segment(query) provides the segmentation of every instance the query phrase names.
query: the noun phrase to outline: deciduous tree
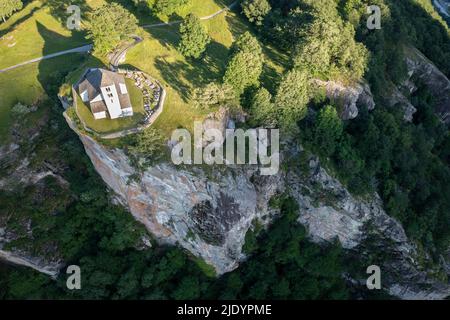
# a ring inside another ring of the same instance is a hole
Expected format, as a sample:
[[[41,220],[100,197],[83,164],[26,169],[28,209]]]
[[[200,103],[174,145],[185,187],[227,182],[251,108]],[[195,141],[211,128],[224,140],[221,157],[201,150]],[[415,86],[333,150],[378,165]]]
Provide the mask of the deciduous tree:
[[[266,15],[270,12],[271,8],[270,3],[266,0],[245,0],[242,4],[242,9],[244,14],[249,20],[249,21],[254,23],[257,25],[262,25],[263,22]]]
[[[93,40],[95,50],[102,54],[105,54],[118,46],[120,42],[135,33],[138,30],[136,17],[130,13],[120,5],[115,3],[105,5],[94,10],[92,14],[90,14],[90,19],[88,27],[88,38]]]
[[[168,16],[172,15],[178,9],[184,5],[188,4],[190,0],[156,0],[153,7],[156,13]]]
[[[261,88],[253,95],[251,102],[250,109],[252,116],[252,118],[256,123],[267,124],[269,125],[273,123],[276,117],[274,105],[272,101],[272,96],[267,89]]]
[[[207,33],[206,28],[202,25],[200,20],[197,16],[193,14],[189,14],[184,21],[180,26],[181,40],[179,44],[178,49],[184,56],[188,57],[199,58],[206,49],[207,45],[210,43],[211,39]]]
[[[275,107],[277,108],[279,121],[285,124],[291,124],[296,121],[301,120],[306,114],[307,109],[306,105],[309,99],[309,81],[307,73],[304,70],[294,69],[285,74],[280,84],[275,97]]]
[[[211,83],[202,88],[197,88],[194,92],[193,99],[197,107],[204,108],[215,106],[222,106],[236,103],[236,96],[234,91],[232,87],[226,84]]]
[[[330,156],[334,153],[339,141],[343,134],[343,126],[342,121],[337,113],[336,109],[332,106],[328,105],[321,109],[318,115],[315,131],[315,144],[322,154],[326,156]]]
[[[14,12],[22,9],[23,5],[22,1],[20,0],[1,0],[0,3],[0,15],[2,18],[3,22],[6,22],[6,19],[11,16]]]
[[[232,54],[225,73],[224,82],[232,87],[238,96],[239,96],[248,88],[252,86],[259,87],[259,79],[263,69],[263,59],[261,46],[256,39],[250,33],[246,32],[238,39],[233,47]]]

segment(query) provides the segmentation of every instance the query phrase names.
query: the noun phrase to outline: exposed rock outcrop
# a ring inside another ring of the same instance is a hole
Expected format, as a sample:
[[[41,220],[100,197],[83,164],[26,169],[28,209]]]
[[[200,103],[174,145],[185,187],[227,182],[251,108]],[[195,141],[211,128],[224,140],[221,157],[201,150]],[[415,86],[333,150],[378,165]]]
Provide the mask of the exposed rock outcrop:
[[[287,172],[272,176],[259,176],[254,168],[242,167],[209,170],[193,167],[188,170],[166,163],[152,166],[140,175],[132,168],[126,155],[122,150],[106,148],[91,138],[78,132],[81,140],[96,169],[110,188],[115,191],[136,219],[142,222],[153,235],[163,243],[180,245],[213,266],[219,274],[233,270],[245,257],[242,251],[246,233],[255,218],[268,224],[278,212],[268,206],[271,196],[287,191],[299,202],[299,222],[305,225],[312,240],[319,243],[339,239],[344,248],[361,255],[369,254],[371,249],[364,245],[369,233],[377,235],[380,239],[377,243],[380,251],[385,252],[389,259],[380,262],[383,272],[383,287],[392,294],[404,299],[442,299],[450,294],[450,285],[446,282],[438,281],[421,268],[416,247],[407,238],[401,225],[383,211],[381,200],[376,196],[369,200],[358,199],[352,196],[340,182],[330,176],[315,157],[310,157],[308,173],[291,169]],[[295,147],[288,155],[292,156],[300,152]],[[135,180],[130,179],[137,174],[139,178]]]
[[[399,108],[403,111],[404,117],[403,117],[406,122],[411,122],[413,121],[413,117],[417,110],[411,103],[407,97],[397,88],[393,87],[390,95],[388,99],[387,100],[388,106],[391,107]]]
[[[28,158],[22,158],[21,151],[19,144],[11,143],[0,148],[0,192],[15,192],[18,186],[23,187],[29,185],[37,186],[47,177],[51,176],[59,183],[62,188],[68,188],[68,182],[58,175],[56,169],[47,163],[41,170],[32,169]],[[50,245],[46,248],[48,252],[46,256],[30,252],[24,249],[7,246],[19,238],[24,238],[24,234],[18,235],[16,232],[9,229],[9,223],[15,218],[9,213],[0,212],[0,259],[12,264],[28,267],[55,278],[63,264],[59,257],[56,249]],[[33,234],[30,219],[25,222],[19,222],[26,225],[26,235],[32,242]],[[38,137],[37,131],[32,138]]]
[[[435,99],[435,112],[445,123],[450,124],[450,81],[440,70],[417,49],[408,46],[404,51],[405,52],[408,75],[409,78],[405,81],[405,84],[411,83],[417,85],[425,85]],[[414,87],[412,87],[410,92],[414,92]]]
[[[33,269],[44,274],[46,274],[53,278],[56,278],[62,265],[57,261],[46,261],[45,259],[38,257],[34,257],[30,256],[23,252],[15,252],[5,251],[0,249],[0,259],[12,264],[28,267]]]
[[[79,134],[84,146],[96,169],[108,186],[122,198],[135,218],[144,224],[151,233],[162,243],[179,244],[214,267],[219,274],[231,271],[237,267],[240,260],[244,258],[241,250],[245,239],[245,235],[253,220],[275,214],[268,206],[268,200],[276,193],[281,180],[279,176],[262,180],[257,186],[250,181],[255,171],[242,169],[214,171],[209,175],[201,170],[184,170],[167,163],[150,167],[139,177],[138,181],[130,179],[138,173],[130,165],[127,157],[122,150],[108,150],[87,136]]]
[[[7,230],[7,225],[5,225],[5,221],[0,217],[0,260],[3,260],[9,263],[28,267],[55,278],[58,275],[59,271],[64,264],[62,260],[57,255],[56,248],[46,248],[51,252],[55,254],[52,258],[33,254],[25,250],[16,248],[6,249],[6,247],[9,243],[17,238],[17,234]],[[29,230],[30,234],[33,231]]]
[[[291,193],[299,203],[300,211],[299,222],[306,226],[312,239],[316,242],[331,241],[337,238],[344,248],[348,249],[360,256],[370,254],[374,246],[387,257],[384,261],[379,261],[382,272],[383,286],[390,294],[405,299],[443,299],[450,295],[450,282],[439,280],[431,274],[433,270],[425,270],[418,261],[419,255],[417,248],[407,237],[400,223],[386,214],[383,208],[381,200],[376,194],[372,199],[364,200],[353,197],[340,182],[330,176],[320,165],[316,157],[311,157],[309,164],[309,172],[302,174],[291,172],[287,175],[287,184],[291,189]],[[439,271],[450,274],[447,269],[449,256],[441,264]],[[368,248],[366,242],[375,242]],[[365,286],[365,281],[358,281]],[[430,259],[426,255],[423,259]]]
[[[341,108],[341,118],[344,120],[350,120],[355,118],[359,115],[359,107],[366,106],[368,110],[372,110],[376,107],[372,93],[368,84],[364,82],[356,84],[352,86],[345,86],[337,82],[331,81],[324,81],[315,79],[313,83],[320,88],[324,88],[328,98],[334,102],[337,106]]]

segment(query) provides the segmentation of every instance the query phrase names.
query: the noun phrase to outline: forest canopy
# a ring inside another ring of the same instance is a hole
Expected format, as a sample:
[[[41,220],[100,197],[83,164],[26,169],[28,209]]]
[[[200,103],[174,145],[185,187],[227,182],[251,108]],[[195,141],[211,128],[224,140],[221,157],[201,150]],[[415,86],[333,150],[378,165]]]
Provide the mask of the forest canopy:
[[[412,242],[431,260],[426,263],[438,264],[444,251],[450,247],[450,129],[434,114],[435,99],[424,85],[418,81],[416,91],[407,97],[417,111],[411,122],[406,122],[402,109],[388,104],[390,89],[400,87],[408,76],[403,47],[416,47],[446,75],[450,77],[450,31],[426,0],[243,0],[235,12],[240,28],[231,23],[234,43],[230,40],[227,47],[216,42],[217,34],[198,15],[188,14],[178,26],[167,31],[172,42],[163,42],[168,52],[176,54],[180,73],[162,72],[165,79],[188,91],[188,85],[178,78],[193,76],[196,66],[202,64],[202,74],[193,77],[199,82],[179,100],[192,102],[192,108],[204,114],[224,106],[244,112],[248,117],[247,126],[280,128],[288,141],[319,157],[322,166],[342,183],[356,197],[364,198],[378,194],[387,213],[401,223]],[[58,135],[52,136],[50,127],[28,148],[47,157],[50,146],[57,147],[51,160],[62,167],[70,188],[62,192],[51,177],[37,187],[22,188],[20,192],[0,191],[0,211],[9,214],[15,212],[34,218],[40,225],[32,236],[55,240],[63,260],[83,267],[86,291],[68,292],[63,274],[56,281],[22,268],[1,267],[0,299],[225,299],[346,299],[353,297],[349,283],[341,275],[362,270],[362,262],[349,259],[349,254],[336,240],[318,245],[308,237],[308,232],[298,221],[299,205],[286,194],[277,195],[270,203],[281,212],[267,228],[251,227],[245,237],[244,251],[247,257],[235,271],[216,278],[214,268],[181,248],[158,245],[124,208],[112,203],[110,195],[89,161],[79,140],[63,123],[59,113],[50,112],[47,121],[58,128]],[[149,15],[176,20],[178,12],[190,4],[189,0],[125,0],[99,7],[90,12],[87,34],[99,54],[104,55],[139,31],[140,19]],[[331,81],[347,86],[363,83],[370,87],[376,104],[375,111],[360,105],[358,118],[348,121],[342,120],[340,106],[315,87],[314,80]],[[157,130],[150,128],[127,140],[127,150],[138,163],[149,154],[163,154],[167,144]],[[382,16],[382,29],[369,31],[366,23],[368,5],[379,5]],[[1,1],[0,14],[3,21],[22,8],[22,1]],[[55,74],[55,83],[48,83],[48,92],[56,101],[56,82],[63,82],[62,74]],[[304,159],[299,157],[284,165],[301,171]],[[378,247],[364,258],[385,257]],[[219,48],[224,53],[214,60],[207,54]],[[57,101],[41,102],[52,111]],[[142,246],[142,239],[148,239],[152,248]],[[217,74],[204,76],[210,69],[220,70]],[[13,227],[23,231],[25,224],[16,223]],[[146,157],[150,165],[157,160]],[[171,56],[160,60],[175,61]],[[22,243],[20,238],[10,246]],[[168,88],[173,95],[176,88]]]

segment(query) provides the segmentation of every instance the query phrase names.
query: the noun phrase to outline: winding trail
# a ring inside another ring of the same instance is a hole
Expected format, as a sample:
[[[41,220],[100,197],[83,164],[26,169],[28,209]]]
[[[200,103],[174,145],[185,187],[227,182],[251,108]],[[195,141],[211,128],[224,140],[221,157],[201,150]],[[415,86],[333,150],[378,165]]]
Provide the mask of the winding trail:
[[[208,20],[212,19],[221,14],[229,10],[230,10],[237,5],[239,1],[236,1],[224,8],[210,15],[202,17],[200,17],[200,20]],[[178,24],[179,24],[184,21],[182,20],[175,20],[177,21],[159,23],[147,25],[143,25],[142,27],[145,28],[149,28],[165,26],[170,26]]]
[[[21,63],[4,69],[1,69],[0,72],[1,73],[21,67],[26,65],[44,60],[49,59],[60,56],[73,53],[82,53],[89,52],[93,47],[92,43],[81,47],[76,48],[58,52],[41,57],[37,58],[27,61]]]
[[[124,59],[128,50],[132,48],[138,44],[143,41],[143,38],[138,36],[133,36],[134,42],[130,44],[128,44],[117,50],[111,55],[109,59],[110,61],[110,67],[113,71],[117,71],[119,65],[122,59]]]
[[[62,51],[40,57],[20,63],[19,64],[2,69],[0,69],[0,73],[8,71],[30,64],[42,61],[43,60],[49,59],[68,54],[77,53],[84,53],[92,51],[93,46],[92,44],[88,44],[80,47]],[[224,8],[210,15],[199,18],[202,20],[208,20],[212,19],[221,14],[231,9],[238,4],[239,1],[236,1]],[[183,21],[182,20],[179,20],[166,23],[159,23],[141,26],[144,28],[150,28],[168,26],[179,24]],[[122,55],[130,48],[126,48],[125,52],[121,52],[121,56]],[[119,56],[115,56],[115,59],[119,59]],[[137,44],[138,42],[131,45],[133,46]]]

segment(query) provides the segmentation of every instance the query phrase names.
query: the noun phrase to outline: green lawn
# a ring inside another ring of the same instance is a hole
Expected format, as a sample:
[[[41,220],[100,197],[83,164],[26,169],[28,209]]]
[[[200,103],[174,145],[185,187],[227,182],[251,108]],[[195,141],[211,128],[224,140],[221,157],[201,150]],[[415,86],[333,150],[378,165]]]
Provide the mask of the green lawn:
[[[192,91],[197,87],[203,86],[212,81],[221,80],[226,64],[229,48],[233,41],[233,34],[224,13],[211,20],[203,22],[207,28],[213,40],[206,53],[204,59],[197,61],[185,58],[175,49],[179,40],[178,26],[147,29],[144,42],[128,52],[126,64],[135,67],[144,71],[161,81],[167,92],[167,97],[163,112],[153,126],[160,129],[169,137],[174,129],[182,127],[192,130],[194,121],[201,121],[208,113],[194,108],[191,98]],[[205,6],[211,9],[209,13],[217,11],[219,8],[213,0],[203,1]]]
[[[83,102],[77,93],[77,101],[78,115],[88,128],[100,134],[112,133],[136,127],[143,119],[145,115],[145,112],[143,104],[143,95],[139,88],[136,87],[131,79],[126,79],[127,88],[130,95],[131,102],[133,107],[134,115],[131,117],[127,117],[113,120],[107,119],[95,120],[90,108],[85,104]]]
[[[152,28],[143,30],[144,41],[128,52],[126,62],[123,67],[130,66],[144,71],[161,82],[167,92],[167,96],[164,107],[164,111],[153,125],[169,137],[174,129],[181,127],[191,129],[195,120],[201,121],[209,112],[196,109],[192,106],[190,95],[193,89],[213,81],[220,81],[225,69],[228,57],[228,51],[236,36],[248,29],[233,12],[219,15],[213,19],[203,22],[207,28],[213,40],[209,47],[203,60],[195,61],[185,59],[176,49],[179,38],[178,25]],[[192,0],[192,5],[184,8],[177,13],[178,18],[185,16],[190,12],[194,12],[200,16],[206,16],[216,12],[232,2],[232,0]],[[110,133],[128,126],[132,123],[116,123],[110,120],[94,120],[89,108],[85,106],[80,111],[80,116],[84,119],[87,126],[100,133]],[[72,83],[76,82],[83,71],[91,65],[86,64],[68,77],[67,82]],[[150,17],[139,17],[140,24],[160,22],[163,18],[157,19]],[[105,60],[101,57],[93,57],[91,66],[100,66]],[[91,7],[99,6],[105,1],[101,0],[89,1]]]
[[[229,5],[236,0],[191,0],[189,4],[180,8],[170,17],[162,15],[154,16],[145,12],[136,12],[135,7],[130,0],[115,0],[128,9],[132,11],[138,19],[140,25],[145,25],[178,20],[185,17],[190,13],[193,13],[201,17],[207,16],[216,12]],[[106,2],[105,0],[88,0],[89,5],[92,7],[97,7]]]
[[[90,42],[85,40],[83,32],[73,32],[67,29],[63,23],[53,16],[48,8],[42,6],[41,1],[33,1],[4,24],[0,24],[0,34],[5,33],[0,41],[0,69],[4,68],[45,55],[68,49],[75,48]]]
[[[162,130],[165,135],[170,136],[173,130],[182,127],[191,131],[195,120],[201,121],[209,112],[196,109],[191,99],[191,95],[194,89],[205,85],[213,81],[221,81],[227,64],[229,49],[236,37],[250,29],[248,24],[233,12],[226,13],[209,20],[201,22],[206,26],[212,40],[202,60],[185,59],[176,49],[179,39],[178,26],[145,29],[145,41],[128,52],[125,64],[142,70],[161,81],[167,90],[167,96],[164,111],[155,123],[154,127]],[[275,50],[265,49],[267,67],[263,76],[262,82],[270,88],[276,80],[275,75],[282,73],[286,57],[281,57]],[[202,11],[202,15],[209,14],[220,9],[216,1],[210,0],[204,0],[196,7],[199,11],[208,8],[208,13]]]
[[[47,84],[55,74],[62,72],[63,73],[69,71],[81,63],[83,56],[78,54],[72,54],[42,62],[38,64],[32,64],[13,70],[4,73],[0,73],[0,144],[6,143],[9,139],[9,130],[11,122],[11,118],[10,109],[18,102],[30,105],[42,101],[46,96]]]
[[[232,11],[202,22],[207,28],[212,40],[203,59],[196,61],[184,58],[176,49],[179,38],[178,25],[153,28],[142,30],[145,41],[128,52],[126,64],[143,70],[160,81],[167,90],[167,97],[163,112],[154,125],[169,137],[174,129],[181,127],[191,129],[195,120],[201,121],[209,112],[199,110],[193,107],[191,96],[193,90],[212,81],[221,81],[227,62],[229,49],[235,38],[251,27]],[[32,1],[21,11],[12,16],[6,23],[0,26],[0,32],[5,32],[7,37],[0,41],[0,68],[16,64],[46,54],[78,46],[86,43],[82,33],[72,34],[53,14],[48,8],[42,8],[42,1]],[[18,102],[31,103],[41,98],[45,91],[41,83],[44,78],[54,72],[77,68],[67,79],[67,83],[74,83],[87,67],[102,66],[105,62],[104,57],[91,57],[84,63],[80,61],[75,62],[66,56],[0,74],[0,140],[8,130],[10,121],[8,113],[13,104]],[[139,119],[101,120],[95,123],[89,109],[80,110],[88,126],[101,133],[112,132],[133,125]],[[192,0],[192,6],[183,8],[173,19],[179,19],[191,11],[201,16],[212,14],[234,1],[231,0]],[[263,77],[263,84],[270,88],[277,80],[274,76],[281,73],[285,58],[270,49],[265,49],[267,63]],[[88,7],[95,8],[107,2],[104,0],[86,0]],[[139,17],[141,24],[148,20],[149,23],[156,22],[155,18]],[[136,118],[142,116],[138,109]]]
[[[0,69],[14,65],[25,61],[62,50],[74,48],[85,43],[84,36],[80,33],[72,33],[57,19],[53,17],[48,8],[43,8],[43,1],[32,1],[21,10],[8,19],[6,23],[0,23]],[[10,109],[18,102],[29,105],[45,99],[48,88],[47,84],[55,74],[67,72],[77,67],[83,61],[80,54],[72,54],[21,67],[4,73],[0,73],[0,144],[10,141],[9,130],[11,123]]]

